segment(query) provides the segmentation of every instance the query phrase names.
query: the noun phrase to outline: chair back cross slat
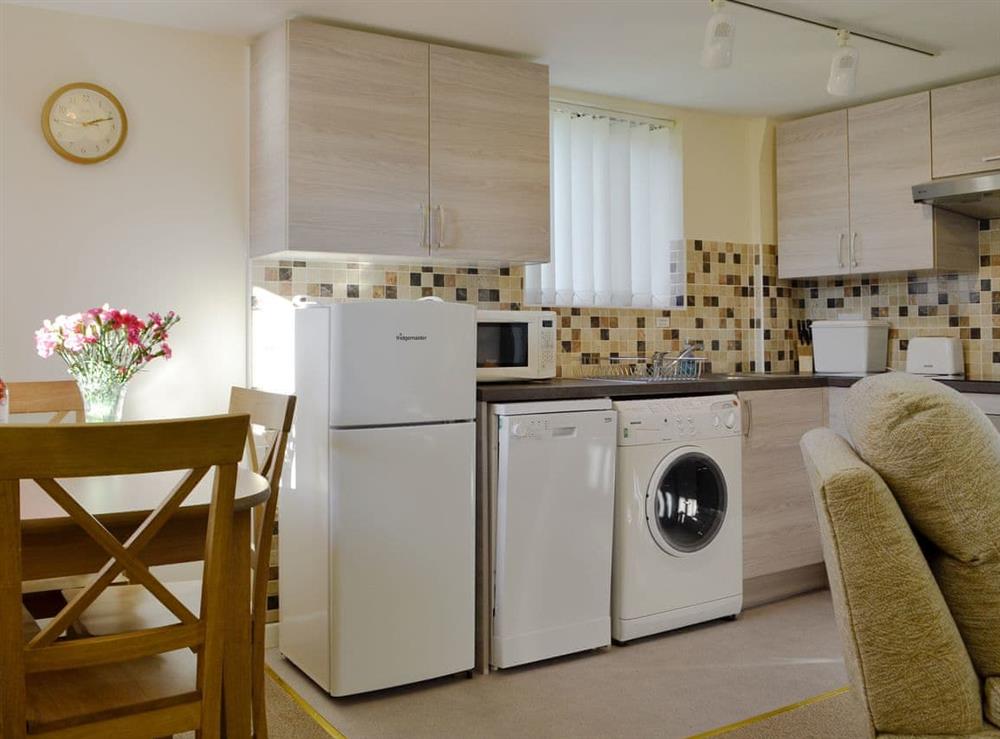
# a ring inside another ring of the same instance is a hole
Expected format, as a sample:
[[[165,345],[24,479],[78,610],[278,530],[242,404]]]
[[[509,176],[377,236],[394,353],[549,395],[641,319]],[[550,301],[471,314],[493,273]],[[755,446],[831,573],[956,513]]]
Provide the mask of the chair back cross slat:
[[[124,548],[131,553],[138,555],[168,521],[209,470],[206,466],[191,471],[176,485],[174,489],[153,513],[139,526],[125,542]],[[50,622],[49,626],[57,636],[77,621],[80,615],[126,568],[120,560],[113,558],[106,563],[91,583],[76,594],[58,616]]]
[[[38,648],[52,644],[80,615],[91,602],[108,586],[117,574],[124,570],[134,582],[141,584],[183,623],[192,624],[199,620],[163,584],[152,575],[145,564],[139,559],[135,543],[123,546],[94,516],[89,513],[60,485],[53,479],[35,479],[36,483],[65,510],[74,521],[112,557],[104,567],[102,573],[29,642],[29,648]],[[205,467],[201,470],[192,470],[185,479],[143,523],[139,528],[151,532],[150,524],[158,520],[161,526],[169,517],[165,512],[174,512],[197,484],[190,481],[203,477]],[[115,574],[108,578],[108,573],[115,570]]]

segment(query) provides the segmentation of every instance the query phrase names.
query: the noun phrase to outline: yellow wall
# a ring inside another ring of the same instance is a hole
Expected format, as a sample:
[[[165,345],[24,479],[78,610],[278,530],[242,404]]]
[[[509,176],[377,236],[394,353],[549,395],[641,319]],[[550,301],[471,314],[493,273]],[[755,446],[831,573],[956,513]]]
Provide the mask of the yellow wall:
[[[553,87],[551,93],[553,97],[600,107],[607,107],[648,116],[669,118],[676,121],[682,133],[684,161],[684,230],[686,238],[741,243],[775,243],[774,190],[774,126],[771,120],[761,117],[734,116],[647,103]]]

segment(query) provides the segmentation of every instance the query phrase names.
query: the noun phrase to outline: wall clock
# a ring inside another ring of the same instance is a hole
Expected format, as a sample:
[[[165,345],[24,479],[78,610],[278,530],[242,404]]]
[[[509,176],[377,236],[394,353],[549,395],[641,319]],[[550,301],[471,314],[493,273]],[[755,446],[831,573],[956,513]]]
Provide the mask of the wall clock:
[[[109,91],[95,84],[76,82],[61,87],[51,94],[42,110],[41,123],[44,136],[51,147],[61,156],[75,163],[90,164],[104,161],[117,153],[125,141],[128,126],[125,111],[118,99]]]

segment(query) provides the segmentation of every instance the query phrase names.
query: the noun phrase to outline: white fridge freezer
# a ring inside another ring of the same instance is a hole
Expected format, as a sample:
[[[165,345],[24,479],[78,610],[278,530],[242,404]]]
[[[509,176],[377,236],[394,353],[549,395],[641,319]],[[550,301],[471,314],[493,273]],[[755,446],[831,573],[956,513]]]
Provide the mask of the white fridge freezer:
[[[474,662],[475,462],[475,321],[472,307],[430,302],[383,301],[305,308],[295,312],[295,390],[299,398],[288,475],[280,504],[279,567],[279,651],[333,696],[346,696],[473,669]]]

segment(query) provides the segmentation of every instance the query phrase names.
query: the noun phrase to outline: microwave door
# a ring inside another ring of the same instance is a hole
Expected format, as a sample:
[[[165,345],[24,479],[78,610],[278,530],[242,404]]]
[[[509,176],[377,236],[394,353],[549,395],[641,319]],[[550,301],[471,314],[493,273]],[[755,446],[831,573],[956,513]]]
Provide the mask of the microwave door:
[[[530,359],[530,322],[499,321],[501,322],[479,322],[477,329],[477,369],[499,369],[528,368]]]

